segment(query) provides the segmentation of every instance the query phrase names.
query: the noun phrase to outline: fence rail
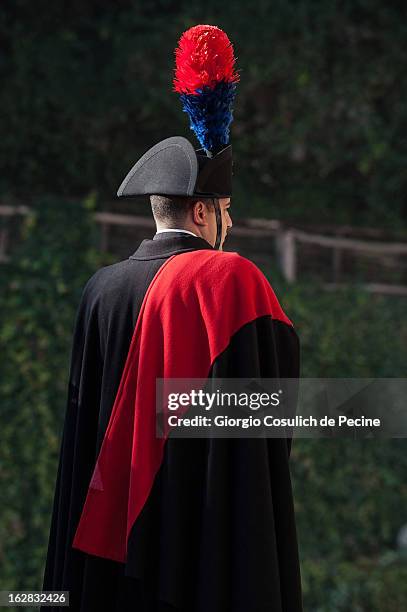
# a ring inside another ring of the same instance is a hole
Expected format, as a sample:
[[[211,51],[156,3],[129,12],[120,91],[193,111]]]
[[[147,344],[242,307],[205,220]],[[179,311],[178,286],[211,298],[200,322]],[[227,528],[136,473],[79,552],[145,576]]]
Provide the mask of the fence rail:
[[[245,219],[234,223],[232,236],[236,238],[249,238],[266,241],[272,238],[279,266],[286,281],[293,284],[299,277],[298,269],[301,258],[301,245],[310,245],[317,248],[331,251],[331,261],[332,281],[323,286],[329,291],[345,286],[340,281],[344,253],[351,253],[358,257],[374,257],[387,266],[403,269],[398,259],[407,256],[407,243],[398,241],[385,241],[373,239],[382,236],[381,231],[374,228],[361,230],[349,226],[327,227],[325,231],[343,235],[326,235],[288,226],[279,220],[261,219]],[[97,212],[94,220],[100,224],[100,247],[103,252],[109,251],[109,241],[112,228],[116,227],[153,230],[155,226],[152,217],[106,212]],[[407,286],[393,283],[369,282],[361,284],[368,292],[407,296]],[[0,219],[27,215],[31,210],[26,206],[0,205]],[[6,262],[10,259],[7,250],[11,244],[8,228],[4,225],[0,230],[0,262]],[[342,236],[346,234],[355,236],[363,232],[369,239]]]

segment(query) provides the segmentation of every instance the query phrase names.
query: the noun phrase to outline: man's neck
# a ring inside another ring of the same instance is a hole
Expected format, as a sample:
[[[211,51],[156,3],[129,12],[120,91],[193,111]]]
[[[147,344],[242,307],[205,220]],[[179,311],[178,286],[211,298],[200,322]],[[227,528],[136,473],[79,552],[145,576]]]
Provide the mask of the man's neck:
[[[183,232],[190,235],[197,237],[198,237],[197,234],[196,234],[189,230],[187,230],[183,228],[160,228],[156,230],[156,234],[160,233],[169,232]]]

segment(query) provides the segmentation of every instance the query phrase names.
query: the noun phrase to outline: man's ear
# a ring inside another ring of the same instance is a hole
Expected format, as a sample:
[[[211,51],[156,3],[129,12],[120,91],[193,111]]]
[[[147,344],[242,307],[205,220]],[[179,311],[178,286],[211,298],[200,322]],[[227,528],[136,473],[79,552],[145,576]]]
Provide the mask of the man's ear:
[[[206,225],[207,223],[207,210],[205,204],[200,200],[199,200],[194,203],[192,210],[193,219],[194,223],[198,224],[199,225]]]

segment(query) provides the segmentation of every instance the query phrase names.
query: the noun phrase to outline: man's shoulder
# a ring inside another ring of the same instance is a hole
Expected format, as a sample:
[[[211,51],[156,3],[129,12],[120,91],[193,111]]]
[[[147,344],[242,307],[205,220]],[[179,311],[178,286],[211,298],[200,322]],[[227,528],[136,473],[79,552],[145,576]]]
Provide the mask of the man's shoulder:
[[[100,293],[111,290],[114,285],[123,282],[129,271],[128,259],[100,267],[89,277],[84,286],[83,291],[84,295]]]
[[[204,270],[208,270],[208,275],[219,274],[224,279],[231,277],[237,274],[256,277],[264,277],[264,275],[254,262],[236,252],[231,252],[211,250],[201,250],[177,255],[175,263],[175,267],[185,267],[197,273],[200,272],[199,278],[204,279],[208,277],[203,274]]]
[[[272,288],[266,277],[252,261],[235,252],[218,252],[211,250],[203,250],[178,255],[167,261],[158,274],[151,287],[148,298],[148,306],[154,313],[159,312],[166,318],[191,316],[198,320],[201,317],[207,321],[211,321],[215,327],[222,324],[226,319],[235,321],[252,320],[261,316],[270,315],[291,325],[291,321],[286,317]]]
[[[264,276],[261,271],[253,261],[243,256],[236,252],[225,252],[222,254],[226,256],[225,262],[232,272],[249,274],[255,276]]]
[[[254,292],[258,294],[267,292],[270,286],[264,275],[252,261],[235,252],[229,252],[209,250],[202,250],[179,254],[168,261],[157,276],[157,284],[160,289],[159,293],[167,295],[168,299],[178,294],[193,296],[198,292],[201,296],[210,294],[225,295],[233,292],[238,300]]]

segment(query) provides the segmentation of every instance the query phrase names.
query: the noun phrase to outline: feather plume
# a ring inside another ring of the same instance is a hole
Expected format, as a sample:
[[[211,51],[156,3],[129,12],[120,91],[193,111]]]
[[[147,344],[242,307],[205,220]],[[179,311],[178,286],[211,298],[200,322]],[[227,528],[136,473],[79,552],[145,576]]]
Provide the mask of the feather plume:
[[[232,45],[226,33],[216,26],[206,25],[198,25],[191,28],[182,34],[175,52],[176,65],[173,85],[175,90],[180,96],[184,112],[188,114],[191,128],[196,135],[202,147],[206,150],[208,155],[213,155],[229,143],[230,125],[233,119],[233,103],[236,91],[236,85],[239,80],[239,76],[235,69],[235,59]]]

